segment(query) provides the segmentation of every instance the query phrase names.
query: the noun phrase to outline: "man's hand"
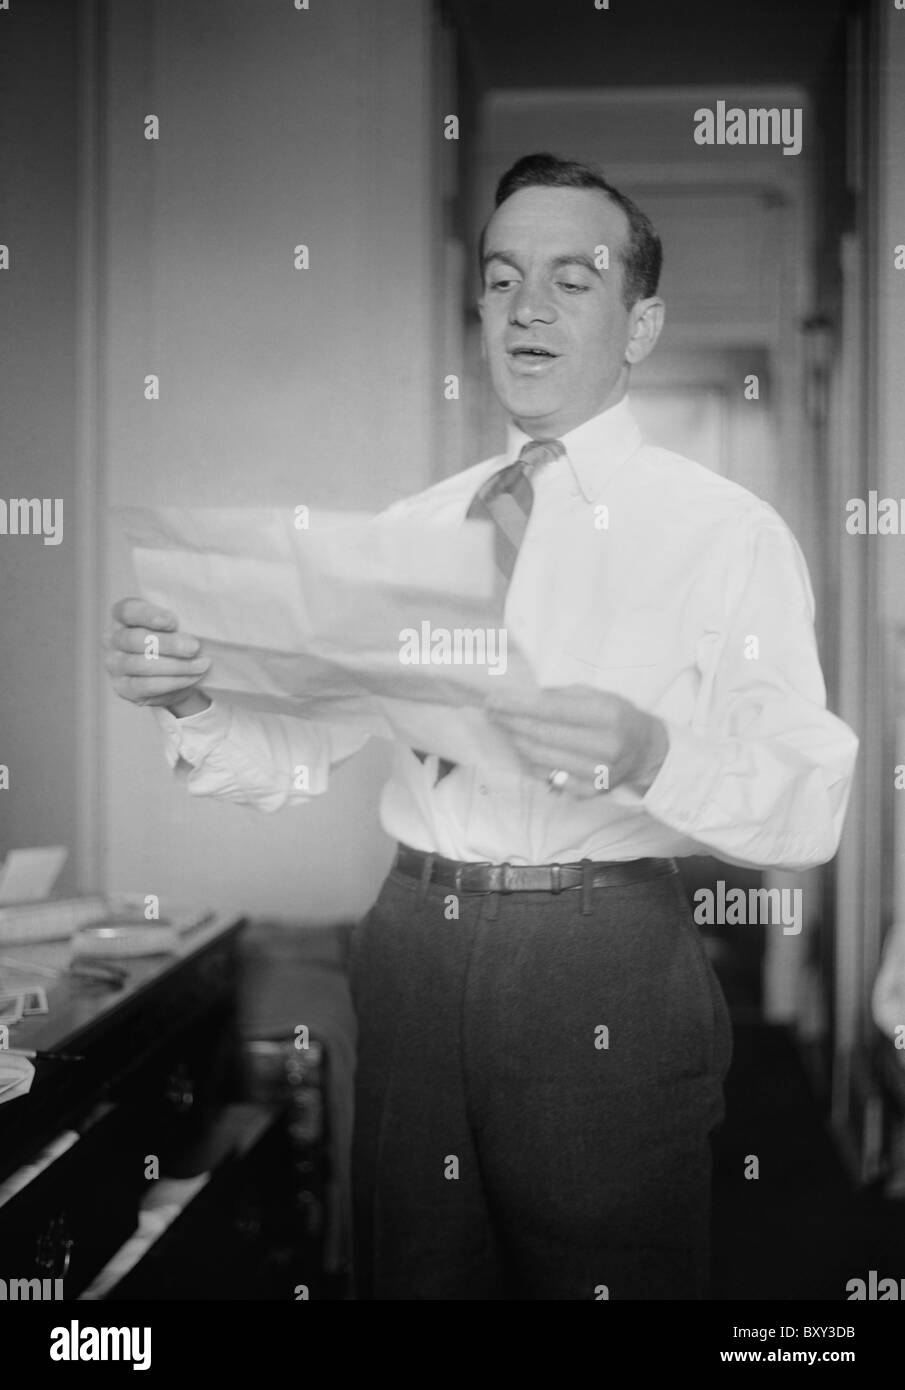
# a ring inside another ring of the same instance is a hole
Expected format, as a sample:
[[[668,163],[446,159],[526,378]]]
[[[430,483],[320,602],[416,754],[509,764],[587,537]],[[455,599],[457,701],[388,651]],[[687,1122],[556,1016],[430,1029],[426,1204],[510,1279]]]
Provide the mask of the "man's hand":
[[[178,621],[175,615],[137,598],[126,598],[119,601],[112,610],[112,622],[105,634],[105,665],[117,695],[136,704],[163,706],[182,718],[207,708],[211,703],[207,696],[195,688],[209,670],[210,660],[200,655],[201,645],[197,638],[177,631]]]
[[[662,722],[617,695],[579,686],[540,690],[535,696],[515,698],[507,692],[489,697],[486,706],[488,714],[509,735],[528,772],[549,783],[553,773],[561,774],[550,785],[577,798],[594,797],[625,783],[644,795],[656,777],[668,752],[668,737]]]

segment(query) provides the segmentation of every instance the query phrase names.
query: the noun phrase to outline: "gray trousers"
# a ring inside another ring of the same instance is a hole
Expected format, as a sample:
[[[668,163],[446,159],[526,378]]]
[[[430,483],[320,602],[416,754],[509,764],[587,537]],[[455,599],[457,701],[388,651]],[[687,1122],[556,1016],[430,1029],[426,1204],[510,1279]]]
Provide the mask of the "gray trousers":
[[[364,1299],[689,1299],[707,1297],[712,1129],[723,1115],[722,1085],[731,1058],[731,1029],[723,995],[699,939],[678,874],[590,893],[460,894],[455,920],[452,889],[415,881],[393,870],[369,914],[352,931],[349,974],[359,1029],[352,1164],[356,1297]]]

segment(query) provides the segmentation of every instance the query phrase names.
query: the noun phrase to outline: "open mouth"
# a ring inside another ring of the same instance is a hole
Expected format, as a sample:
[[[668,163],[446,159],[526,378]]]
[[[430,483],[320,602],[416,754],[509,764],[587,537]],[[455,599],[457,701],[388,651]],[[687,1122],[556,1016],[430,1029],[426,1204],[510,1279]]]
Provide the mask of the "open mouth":
[[[558,354],[539,346],[523,345],[508,350],[507,354],[510,364],[520,370],[532,372],[537,372],[549,366],[558,359]]]

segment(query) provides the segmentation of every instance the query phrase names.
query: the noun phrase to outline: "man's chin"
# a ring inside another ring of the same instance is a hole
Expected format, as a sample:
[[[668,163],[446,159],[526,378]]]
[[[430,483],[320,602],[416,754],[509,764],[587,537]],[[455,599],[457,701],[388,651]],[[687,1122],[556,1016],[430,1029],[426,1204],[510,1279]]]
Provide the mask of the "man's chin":
[[[559,396],[539,386],[533,389],[529,384],[523,388],[515,390],[511,389],[497,391],[497,396],[506,412],[519,424],[530,422],[537,425],[560,414],[564,404]]]

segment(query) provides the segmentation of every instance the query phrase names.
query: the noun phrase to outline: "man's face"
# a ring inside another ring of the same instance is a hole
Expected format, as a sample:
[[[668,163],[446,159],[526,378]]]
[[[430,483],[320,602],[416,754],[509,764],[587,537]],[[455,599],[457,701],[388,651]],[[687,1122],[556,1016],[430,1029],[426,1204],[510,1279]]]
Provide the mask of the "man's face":
[[[629,231],[626,214],[602,192],[591,189],[531,187],[514,193],[494,212],[486,231],[484,250],[484,288],[480,305],[483,350],[496,394],[517,425],[534,437],[558,437],[622,398],[629,376],[626,352],[635,333],[639,310],[624,308],[621,251]],[[610,269],[597,269],[600,247],[607,247]]]

